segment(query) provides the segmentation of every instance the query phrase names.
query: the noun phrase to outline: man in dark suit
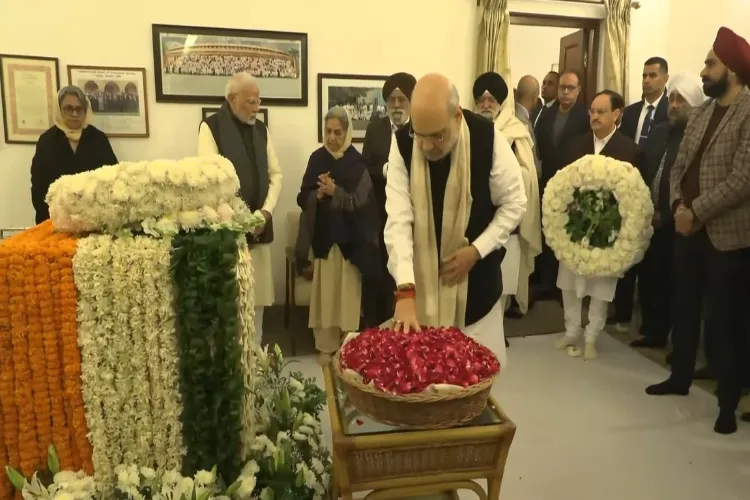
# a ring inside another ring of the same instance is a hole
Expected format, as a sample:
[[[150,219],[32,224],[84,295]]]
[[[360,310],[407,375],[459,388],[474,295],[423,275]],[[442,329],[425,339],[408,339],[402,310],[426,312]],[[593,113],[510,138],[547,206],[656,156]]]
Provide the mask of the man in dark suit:
[[[706,98],[703,92],[701,81],[697,74],[681,73],[674,76],[668,83],[668,121],[653,126],[644,147],[644,179],[650,188],[655,208],[653,223],[654,233],[639,270],[638,285],[642,319],[641,338],[630,342],[632,347],[665,348],[672,325],[672,319],[674,291],[674,219],[669,199],[669,182],[672,166],[676,158],[690,114],[694,107],[702,105]]]
[[[665,88],[669,78],[667,61],[660,57],[652,57],[645,61],[642,77],[642,100],[628,106],[623,112],[620,132],[634,141],[643,148],[651,131],[657,125],[667,121],[668,100],[665,93]],[[617,330],[624,332],[628,331],[632,317],[634,302],[635,287],[640,265],[636,265],[619,281],[614,303],[614,314],[608,318],[607,324],[614,325]]]
[[[577,102],[580,93],[582,80],[576,72],[566,71],[559,75],[557,100],[542,112],[535,127],[538,154],[542,169],[539,185],[539,191],[542,196],[547,183],[557,171],[568,165],[564,160],[567,145],[570,140],[590,131],[588,111],[585,105]],[[542,254],[536,258],[534,281],[537,286],[538,294],[534,293],[535,298],[540,300],[558,298],[559,294],[556,286],[558,263],[551,249],[544,243]]]
[[[370,123],[367,128],[362,151],[363,159],[367,168],[372,181],[375,200],[379,206],[382,227],[380,231],[382,260],[384,267],[384,275],[390,279],[390,274],[387,270],[388,255],[383,238],[383,233],[387,216],[385,206],[386,165],[391,147],[391,139],[395,131],[409,123],[411,109],[410,102],[412,92],[416,83],[415,77],[407,73],[402,72],[391,75],[386,81],[383,87],[382,94],[387,106],[387,115]],[[393,316],[393,291],[395,287],[394,283],[388,282],[376,299],[376,318],[382,323]]]
[[[570,268],[561,262],[557,279],[557,286],[561,289],[565,314],[565,335],[557,341],[555,346],[559,349],[576,346],[582,333],[585,339],[583,354],[586,359],[594,359],[597,355],[595,344],[597,337],[605,327],[608,304],[613,300],[617,283],[616,278],[594,276],[588,277],[577,274]],[[601,155],[631,164],[637,168],[641,165],[642,152],[634,141],[618,131],[616,125],[624,107],[624,98],[617,93],[606,89],[598,93],[592,102],[589,110],[591,131],[572,139],[566,152],[564,159],[566,166],[587,155]],[[588,323],[584,333],[581,321],[583,299],[589,296]]]
[[[555,71],[551,71],[544,77],[541,88],[541,96],[530,117],[532,124],[536,127],[540,115],[551,107],[557,101],[559,79],[560,75]]]

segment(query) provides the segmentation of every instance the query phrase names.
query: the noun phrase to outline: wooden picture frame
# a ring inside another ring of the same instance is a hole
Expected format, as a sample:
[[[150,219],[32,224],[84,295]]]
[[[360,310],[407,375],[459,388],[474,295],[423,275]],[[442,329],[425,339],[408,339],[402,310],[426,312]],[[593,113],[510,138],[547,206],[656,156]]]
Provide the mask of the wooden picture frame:
[[[352,143],[363,143],[368,123],[386,115],[386,103],[382,95],[382,87],[389,76],[379,75],[368,75],[321,73],[318,76],[318,142],[322,143],[325,114],[334,106],[342,106],[349,112],[353,127],[352,138]]]
[[[68,84],[81,88],[89,99],[93,113],[93,124],[111,138],[150,138],[146,68],[67,65]]]
[[[36,144],[40,136],[54,124],[55,109],[58,105],[57,96],[60,87],[59,58],[52,57],[6,54],[0,54],[0,97],[2,104],[4,137],[6,144]]]
[[[257,78],[261,98],[266,105],[295,106],[308,106],[308,45],[306,33],[184,26],[153,24],[152,29],[156,101],[167,103],[222,103],[225,98],[225,87],[228,79],[241,68],[245,67],[252,72],[250,65],[258,66]],[[209,55],[212,59],[210,70],[217,74],[203,74],[207,69]],[[219,57],[226,61],[217,68],[213,67]],[[275,72],[278,76],[264,76],[268,71]]]
[[[202,107],[201,109],[202,121],[204,121],[210,116],[214,114],[221,109],[218,107]],[[268,108],[259,108],[256,118],[263,122],[268,129],[269,124],[268,119]]]

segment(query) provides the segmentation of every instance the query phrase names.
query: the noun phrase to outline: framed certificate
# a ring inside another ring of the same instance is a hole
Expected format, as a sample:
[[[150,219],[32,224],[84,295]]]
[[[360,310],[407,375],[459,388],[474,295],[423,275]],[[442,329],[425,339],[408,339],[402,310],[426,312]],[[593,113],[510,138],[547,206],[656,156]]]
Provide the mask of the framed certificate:
[[[11,144],[36,144],[40,135],[52,126],[55,106],[60,83],[59,76],[59,63],[57,58],[46,57],[0,54],[0,87],[3,106],[3,118],[5,142]]]
[[[148,102],[146,90],[146,70],[142,68],[83,66],[68,65],[67,69],[69,85],[77,86],[85,93],[90,102],[93,113],[93,124],[110,137],[149,138]]]

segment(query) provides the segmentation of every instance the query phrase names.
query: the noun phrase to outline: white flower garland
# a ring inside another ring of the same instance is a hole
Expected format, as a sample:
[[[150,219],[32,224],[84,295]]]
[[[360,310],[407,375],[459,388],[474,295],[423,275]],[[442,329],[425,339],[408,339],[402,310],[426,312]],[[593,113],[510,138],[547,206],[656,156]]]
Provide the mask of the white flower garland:
[[[653,230],[651,223],[654,211],[650,192],[637,169],[630,164],[599,155],[587,155],[557,172],[545,188],[542,204],[543,226],[546,242],[553,250],[557,259],[577,274],[584,276],[609,277],[620,277],[631,267],[642,259],[648,246]],[[615,240],[613,246],[606,248],[591,247],[587,241],[572,242],[566,230],[568,219],[568,206],[573,202],[575,189],[586,191],[608,190],[614,194],[622,220],[619,232],[613,236]]]
[[[79,240],[73,263],[76,285],[79,291],[78,310],[79,338],[82,354],[82,389],[93,452],[93,460],[96,482],[101,485],[113,484],[117,464],[130,463],[156,465],[159,470],[181,467],[182,443],[180,416],[182,405],[179,391],[177,338],[172,300],[173,296],[170,269],[171,239],[155,239],[143,236],[122,238],[96,235]]]
[[[46,198],[52,219],[57,229],[74,233],[95,231],[113,233],[141,231],[154,236],[173,236],[182,229],[191,230],[202,228],[227,228],[239,231],[249,231],[266,221],[261,214],[251,214],[242,200],[235,195],[239,189],[239,181],[233,166],[229,160],[217,155],[204,157],[187,158],[179,161],[163,160],[136,163],[126,162],[75,175],[63,176],[51,185]]]
[[[255,329],[254,314],[254,282],[251,258],[248,246],[244,236],[239,236],[238,242],[237,278],[238,296],[238,320],[240,331],[239,339],[242,346],[242,368],[245,390],[242,419],[243,419],[242,449],[243,459],[248,455],[255,434],[254,415],[254,401],[256,366],[256,352],[258,348]]]

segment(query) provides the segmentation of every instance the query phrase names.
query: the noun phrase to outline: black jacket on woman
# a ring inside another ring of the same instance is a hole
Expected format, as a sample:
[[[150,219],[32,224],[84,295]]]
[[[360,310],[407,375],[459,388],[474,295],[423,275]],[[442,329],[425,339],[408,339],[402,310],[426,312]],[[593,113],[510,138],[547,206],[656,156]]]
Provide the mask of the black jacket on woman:
[[[106,165],[114,165],[118,162],[107,136],[100,130],[90,124],[82,132],[76,151],[74,152],[64,132],[55,126],[43,133],[39,138],[31,167],[31,189],[32,201],[36,214],[36,220],[37,224],[49,219],[49,207],[44,200],[51,184],[64,175],[71,175],[93,170]]]

